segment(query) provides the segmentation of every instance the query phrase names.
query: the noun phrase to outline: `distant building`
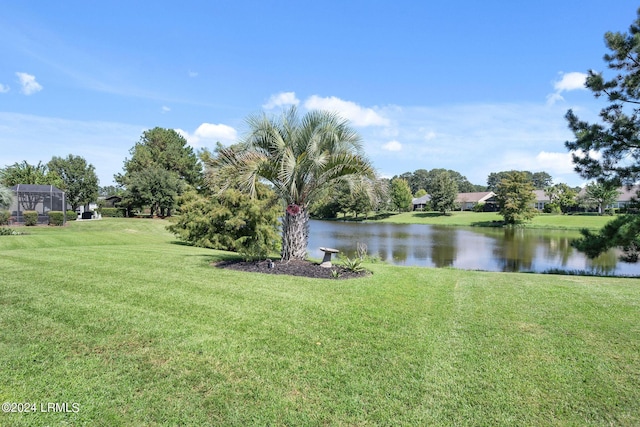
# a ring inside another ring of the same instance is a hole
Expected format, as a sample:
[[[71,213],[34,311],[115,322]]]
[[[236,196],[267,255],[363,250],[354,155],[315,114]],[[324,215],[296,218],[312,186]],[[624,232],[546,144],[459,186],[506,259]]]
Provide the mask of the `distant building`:
[[[472,210],[476,204],[485,204],[485,210],[497,210],[496,194],[492,191],[488,192],[480,192],[462,193],[458,193],[455,202],[460,206],[460,210]]]

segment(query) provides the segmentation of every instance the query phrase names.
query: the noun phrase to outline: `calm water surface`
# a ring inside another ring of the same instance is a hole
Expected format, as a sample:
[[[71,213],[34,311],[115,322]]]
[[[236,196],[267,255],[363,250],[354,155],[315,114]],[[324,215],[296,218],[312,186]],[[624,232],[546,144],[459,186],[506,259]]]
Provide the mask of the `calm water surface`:
[[[448,227],[417,224],[362,223],[310,220],[309,252],[312,257],[321,259],[323,254],[318,247],[333,247],[350,256],[356,253],[357,243],[365,243],[369,255],[376,255],[382,260],[393,264],[428,267],[450,267],[462,269],[513,272],[543,272],[554,269],[570,271],[585,271],[589,273],[640,276],[640,264],[631,264],[618,261],[618,253],[612,250],[592,261],[570,246],[571,240],[581,236],[575,231],[516,229],[465,227]]]

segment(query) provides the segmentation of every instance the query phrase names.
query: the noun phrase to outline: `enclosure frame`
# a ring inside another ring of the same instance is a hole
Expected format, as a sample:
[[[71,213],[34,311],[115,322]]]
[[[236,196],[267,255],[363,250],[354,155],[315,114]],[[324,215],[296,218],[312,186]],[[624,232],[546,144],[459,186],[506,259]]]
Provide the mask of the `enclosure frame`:
[[[59,211],[63,212],[63,224],[66,224],[66,196],[65,192],[52,185],[19,184],[10,188],[14,195],[14,199],[9,210],[12,222],[19,224],[25,224],[24,211],[38,211],[38,224],[49,224],[49,211]]]

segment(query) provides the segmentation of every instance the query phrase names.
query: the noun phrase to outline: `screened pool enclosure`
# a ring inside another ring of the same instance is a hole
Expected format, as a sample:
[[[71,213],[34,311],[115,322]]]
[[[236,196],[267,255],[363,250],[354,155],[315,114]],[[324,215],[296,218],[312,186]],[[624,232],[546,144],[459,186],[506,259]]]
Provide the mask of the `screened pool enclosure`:
[[[12,205],[9,210],[13,221],[16,223],[24,223],[24,211],[36,211],[38,214],[38,224],[49,224],[49,218],[48,213],[51,211],[57,211],[66,212],[66,206],[65,193],[61,190],[51,185],[19,184],[10,188],[14,194],[14,200]]]

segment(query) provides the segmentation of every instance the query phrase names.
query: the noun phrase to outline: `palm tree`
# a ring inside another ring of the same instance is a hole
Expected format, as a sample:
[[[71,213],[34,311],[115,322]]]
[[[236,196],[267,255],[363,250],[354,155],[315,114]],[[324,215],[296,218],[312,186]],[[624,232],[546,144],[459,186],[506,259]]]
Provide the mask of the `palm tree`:
[[[323,111],[310,111],[300,119],[296,108],[292,107],[277,118],[270,118],[264,114],[248,117],[247,122],[250,130],[246,138],[237,146],[220,150],[219,161],[223,166],[232,166],[241,185],[254,196],[258,180],[264,180],[269,182],[283,204],[282,235],[282,260],[305,260],[308,242],[309,224],[308,207],[328,188],[342,181],[374,184],[376,174],[369,160],[364,156],[359,135],[350,127],[348,122],[336,114]]]

